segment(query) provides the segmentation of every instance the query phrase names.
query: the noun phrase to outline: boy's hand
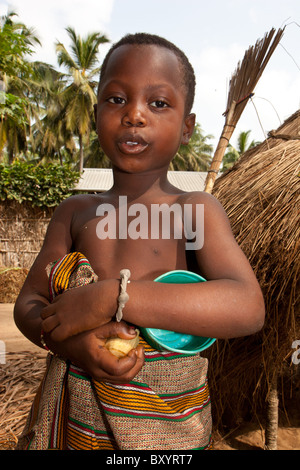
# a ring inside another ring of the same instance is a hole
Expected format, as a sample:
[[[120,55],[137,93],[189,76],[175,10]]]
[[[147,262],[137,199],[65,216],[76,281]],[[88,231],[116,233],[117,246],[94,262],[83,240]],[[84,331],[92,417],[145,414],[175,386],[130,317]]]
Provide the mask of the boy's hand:
[[[109,322],[117,309],[118,280],[107,280],[87,285],[69,290],[56,297],[51,304],[44,308],[41,313],[42,323],[42,329],[47,333],[51,333],[51,338],[55,341],[62,341],[74,335],[96,328]]]
[[[110,322],[105,325],[69,338],[65,342],[56,344],[57,349],[52,341],[50,344],[54,351],[59,353],[81,368],[97,381],[104,381],[112,383],[128,383],[135,377],[144,364],[144,356],[143,347],[140,345],[129,353],[126,357],[119,359],[110,353],[105,347],[105,342],[109,337],[116,336],[126,339],[132,339],[136,333],[134,329],[129,327],[125,322]]]

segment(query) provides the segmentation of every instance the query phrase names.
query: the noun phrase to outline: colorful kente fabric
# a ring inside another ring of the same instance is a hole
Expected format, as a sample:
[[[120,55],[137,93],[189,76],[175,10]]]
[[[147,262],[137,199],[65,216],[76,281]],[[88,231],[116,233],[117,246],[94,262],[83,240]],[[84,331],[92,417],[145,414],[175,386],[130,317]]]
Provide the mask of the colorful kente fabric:
[[[207,449],[211,448],[211,407],[207,379],[208,360],[198,355],[187,355],[155,350],[141,337],[145,352],[145,363],[142,369],[130,383],[118,385],[106,382],[96,381],[75,365],[56,356],[47,355],[46,371],[34,401],[24,430],[18,442],[17,449],[122,450],[170,450]],[[67,255],[49,267],[49,275],[51,298],[67,289],[97,281],[97,277],[93,271],[88,261],[82,254],[76,252]]]

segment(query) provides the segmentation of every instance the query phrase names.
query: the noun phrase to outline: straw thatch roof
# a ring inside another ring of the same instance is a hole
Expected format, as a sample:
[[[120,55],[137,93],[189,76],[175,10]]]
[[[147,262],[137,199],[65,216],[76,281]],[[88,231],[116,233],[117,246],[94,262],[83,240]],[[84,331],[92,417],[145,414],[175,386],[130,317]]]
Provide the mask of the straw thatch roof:
[[[266,321],[262,331],[253,336],[226,341],[220,341],[211,352],[211,387],[215,396],[217,420],[221,418],[227,408],[233,419],[241,416],[241,410],[246,406],[252,415],[259,407],[263,407],[273,375],[277,373],[286,380],[287,372],[295,375],[295,368],[291,362],[293,340],[300,339],[299,269],[300,225],[300,111],[296,111],[277,131],[272,131],[265,142],[245,153],[234,167],[218,179],[214,187],[213,194],[220,200],[230,219],[233,232],[239,244],[251,263],[262,288],[266,305]]]

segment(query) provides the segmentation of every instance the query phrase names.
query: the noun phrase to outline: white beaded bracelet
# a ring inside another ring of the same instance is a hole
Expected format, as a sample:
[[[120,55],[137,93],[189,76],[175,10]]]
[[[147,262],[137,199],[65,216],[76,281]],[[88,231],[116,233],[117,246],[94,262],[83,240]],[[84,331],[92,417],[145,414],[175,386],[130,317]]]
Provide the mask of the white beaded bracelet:
[[[129,269],[122,269],[120,272],[120,278],[121,276],[120,285],[120,293],[118,297],[118,309],[116,315],[116,322],[120,322],[123,316],[123,309],[125,305],[129,299],[129,295],[126,291],[127,283],[130,283],[129,279],[131,275],[131,273]]]
[[[44,334],[45,334],[43,330],[41,330],[41,332],[40,341],[43,347],[49,354],[53,356],[57,356],[57,354],[56,354],[50,350],[50,349],[47,345],[45,341]]]

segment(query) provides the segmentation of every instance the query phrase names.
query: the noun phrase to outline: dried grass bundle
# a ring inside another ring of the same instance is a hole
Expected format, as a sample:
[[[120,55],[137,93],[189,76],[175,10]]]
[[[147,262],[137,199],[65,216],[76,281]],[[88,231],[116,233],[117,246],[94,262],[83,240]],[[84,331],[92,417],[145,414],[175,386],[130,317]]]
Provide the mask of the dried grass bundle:
[[[4,450],[13,449],[17,443],[18,437],[22,432],[36,392],[45,370],[45,353],[21,352],[23,353],[6,353],[6,364],[1,365],[0,370],[0,450]]]
[[[224,114],[228,116],[232,103],[235,103],[234,110],[230,119],[230,123],[235,126],[237,123],[247,103],[247,99],[256,86],[264,70],[283,35],[284,29],[279,29],[275,35],[275,28],[272,28],[269,32],[265,34],[264,38],[258,40],[255,45],[250,47],[246,52],[242,61],[238,65],[236,70],[231,79],[227,103],[227,109]]]
[[[255,45],[250,47],[245,53],[243,60],[238,65],[236,70],[231,78],[227,102],[227,109],[224,114],[225,116],[225,122],[207,177],[206,182],[205,191],[211,193],[213,188],[214,183],[221,164],[230,139],[233,133],[242,113],[258,82],[265,68],[281,39],[283,35],[284,29],[279,29],[276,34],[273,27],[270,32],[266,34],[264,38],[257,41]]]
[[[15,303],[16,300],[23,285],[28,274],[29,270],[25,268],[17,268],[1,267],[0,265],[0,303]]]
[[[214,189],[214,194],[223,205],[230,219],[234,235],[251,264],[262,288],[266,305],[266,321],[263,330],[257,334],[247,338],[239,338],[228,341],[219,341],[217,346],[211,350],[211,386],[216,402],[215,406],[216,422],[220,421],[225,410],[229,410],[233,419],[237,419],[243,414],[242,410],[246,407],[252,414],[264,406],[274,375],[278,374],[286,380],[286,372],[295,373],[289,361],[293,352],[291,346],[293,341],[300,338],[299,266],[300,238],[300,140],[291,138],[290,140],[277,139],[277,145],[270,149],[260,152],[260,148],[265,148],[265,144],[244,154],[237,164],[223,176],[217,180]],[[292,123],[294,127],[299,125],[299,113],[295,113]],[[285,133],[290,136],[290,131],[286,122]]]

